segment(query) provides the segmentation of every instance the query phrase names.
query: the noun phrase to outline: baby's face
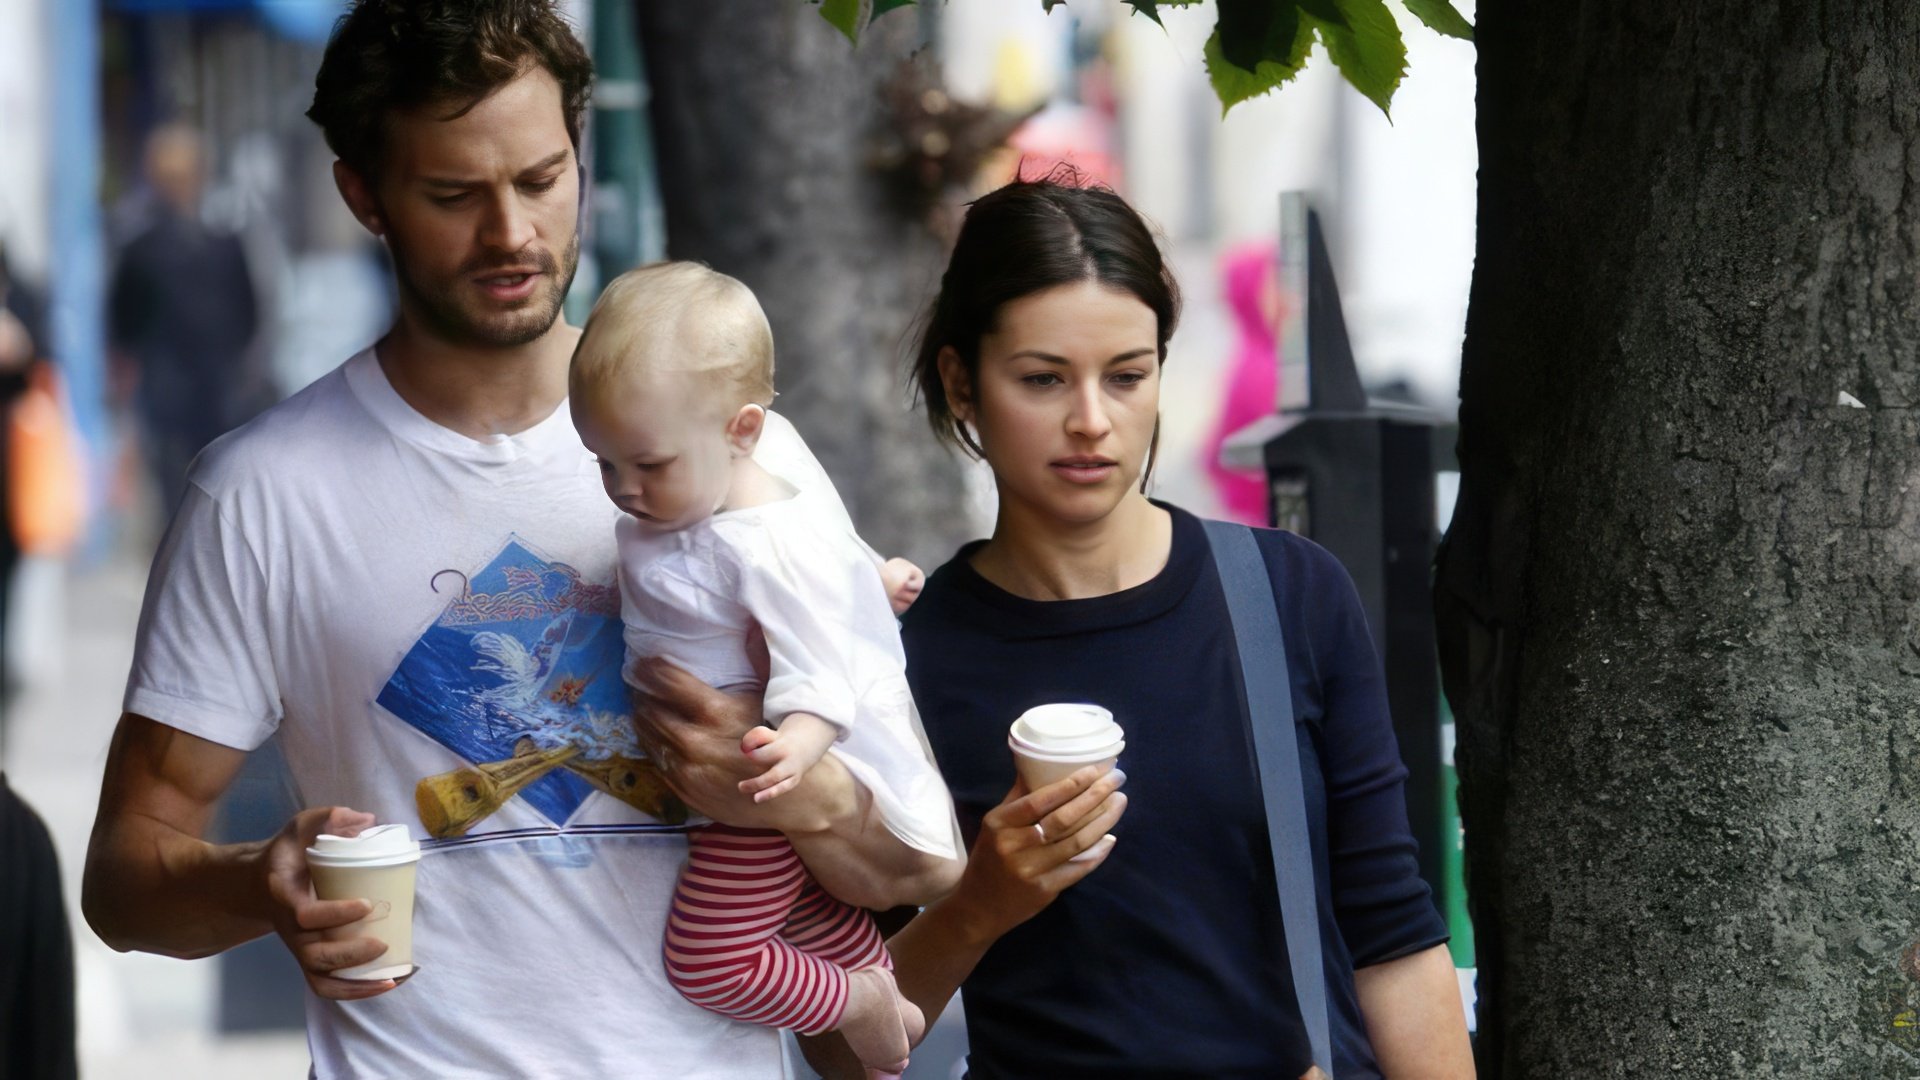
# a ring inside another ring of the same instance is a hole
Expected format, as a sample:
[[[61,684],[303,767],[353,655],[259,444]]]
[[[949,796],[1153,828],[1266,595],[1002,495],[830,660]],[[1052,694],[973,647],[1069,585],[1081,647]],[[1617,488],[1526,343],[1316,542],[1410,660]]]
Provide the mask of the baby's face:
[[[724,502],[730,486],[735,451],[725,428],[732,413],[711,403],[711,382],[676,373],[646,373],[620,378],[607,391],[587,399],[581,394],[570,402],[575,424],[586,447],[596,455],[607,495],[621,509],[651,528],[668,531],[685,528],[707,518]]]

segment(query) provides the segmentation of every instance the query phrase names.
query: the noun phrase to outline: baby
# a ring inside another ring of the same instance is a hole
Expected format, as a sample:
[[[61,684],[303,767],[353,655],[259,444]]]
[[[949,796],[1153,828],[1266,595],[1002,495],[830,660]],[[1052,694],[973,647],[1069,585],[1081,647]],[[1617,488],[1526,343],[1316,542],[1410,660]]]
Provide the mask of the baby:
[[[758,802],[782,796],[831,751],[870,792],[888,829],[914,848],[952,859],[957,853],[949,797],[920,735],[894,615],[916,596],[924,579],[912,565],[896,559],[880,568],[829,492],[796,489],[757,464],[752,454],[765,431],[797,439],[767,408],[774,395],[772,334],[756,299],[742,283],[697,264],[671,261],[634,270],[611,282],[594,309],[572,360],[569,395],[576,427],[599,464],[608,495],[625,514],[615,530],[628,657],[665,656],[717,688],[763,690],[766,724],[747,733],[741,748],[763,772],[739,785]],[[921,1012],[897,993],[884,944],[866,914],[829,896],[811,879],[782,834],[709,823],[695,828],[669,920],[665,953],[669,978],[688,1000],[736,1019],[811,1034],[837,1029],[869,1068],[898,1073],[923,1026]],[[770,667],[763,684],[745,642],[756,624],[764,633]]]

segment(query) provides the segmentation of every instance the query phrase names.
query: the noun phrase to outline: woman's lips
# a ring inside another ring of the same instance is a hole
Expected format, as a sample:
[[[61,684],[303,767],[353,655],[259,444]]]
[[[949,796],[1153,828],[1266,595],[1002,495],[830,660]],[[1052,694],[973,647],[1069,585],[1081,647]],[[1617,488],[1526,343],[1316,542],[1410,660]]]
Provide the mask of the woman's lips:
[[[1119,465],[1111,460],[1094,458],[1070,458],[1050,462],[1050,468],[1069,482],[1081,484],[1098,484],[1117,471]]]

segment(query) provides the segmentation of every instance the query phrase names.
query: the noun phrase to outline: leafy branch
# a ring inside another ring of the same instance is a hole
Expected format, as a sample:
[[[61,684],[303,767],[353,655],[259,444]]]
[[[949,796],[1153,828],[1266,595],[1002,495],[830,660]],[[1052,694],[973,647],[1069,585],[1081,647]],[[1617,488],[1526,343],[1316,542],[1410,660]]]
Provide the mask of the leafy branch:
[[[1206,69],[1224,112],[1239,102],[1271,92],[1291,81],[1305,66],[1317,42],[1348,82],[1390,116],[1391,100],[1406,72],[1406,52],[1399,26],[1386,0],[1218,0],[1218,19],[1203,51]],[[823,17],[855,43],[869,22],[915,0],[808,0],[818,6]],[[1472,41],[1473,27],[1448,0],[1399,0],[1410,14],[1439,34]],[[1192,6],[1200,0],[1120,0],[1136,14],[1161,23],[1160,8]],[[1066,0],[1039,0],[1048,12]]]

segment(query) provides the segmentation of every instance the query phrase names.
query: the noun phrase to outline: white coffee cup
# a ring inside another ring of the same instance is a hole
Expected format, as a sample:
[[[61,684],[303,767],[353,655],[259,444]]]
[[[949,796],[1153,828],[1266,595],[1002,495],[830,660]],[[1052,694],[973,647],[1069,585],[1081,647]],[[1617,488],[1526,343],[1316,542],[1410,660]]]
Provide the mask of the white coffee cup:
[[[382,940],[387,946],[385,953],[368,963],[330,972],[336,978],[356,980],[398,979],[413,973],[411,937],[416,871],[421,849],[405,824],[374,825],[353,838],[322,834],[306,852],[309,873],[317,896],[322,900],[366,899],[374,906],[370,915],[346,929]]]
[[[1046,704],[1027,710],[1010,727],[1008,742],[1014,756],[1016,769],[1030,792],[1058,781],[1091,764],[1107,769],[1112,767],[1125,746],[1124,733],[1108,709],[1092,704]]]

